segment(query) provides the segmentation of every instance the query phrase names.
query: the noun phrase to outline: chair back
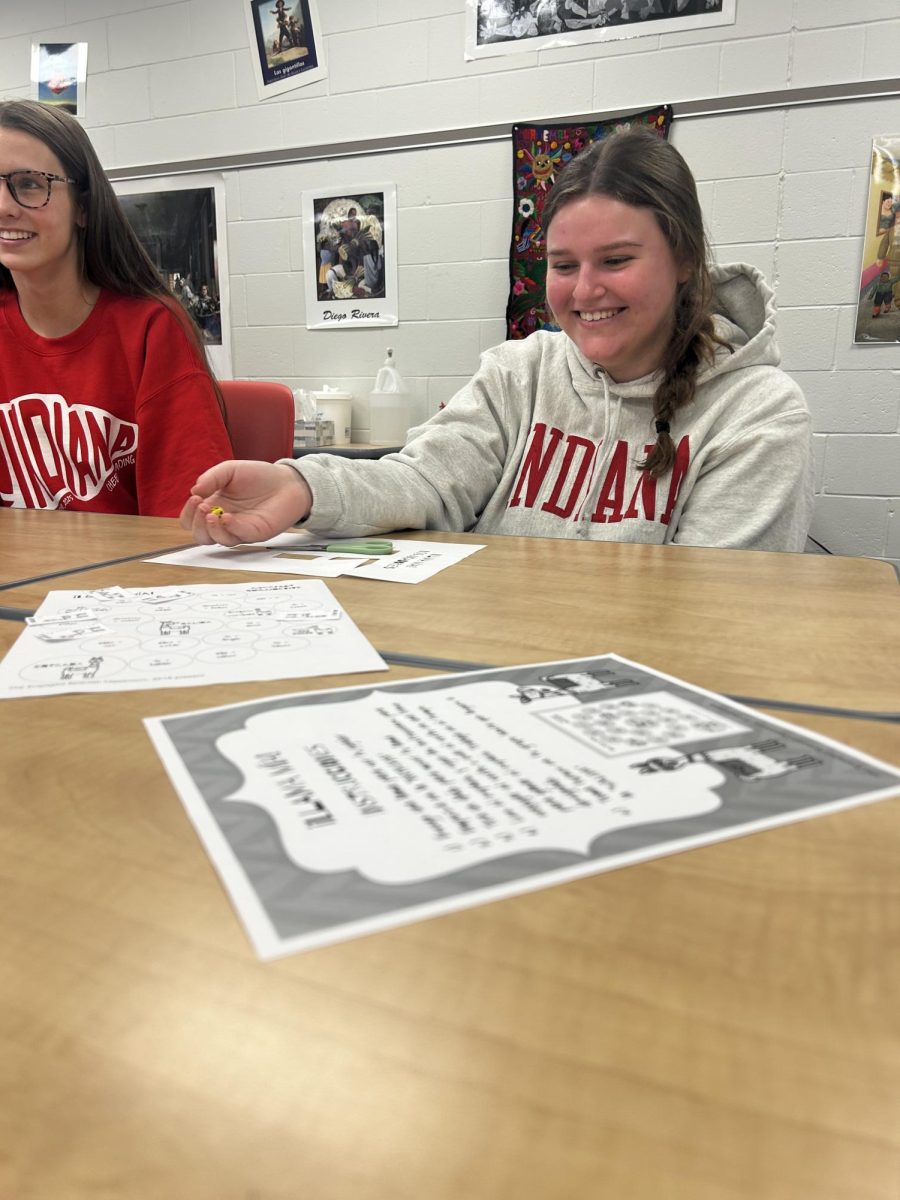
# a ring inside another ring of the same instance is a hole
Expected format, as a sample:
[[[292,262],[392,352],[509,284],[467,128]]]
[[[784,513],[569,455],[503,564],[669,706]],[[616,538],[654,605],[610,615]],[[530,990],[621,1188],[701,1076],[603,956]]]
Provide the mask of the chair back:
[[[225,414],[234,457],[240,459],[253,459],[271,462],[292,456],[294,435],[294,400],[290,387],[280,382],[237,380],[233,381],[218,381],[225,408]]]

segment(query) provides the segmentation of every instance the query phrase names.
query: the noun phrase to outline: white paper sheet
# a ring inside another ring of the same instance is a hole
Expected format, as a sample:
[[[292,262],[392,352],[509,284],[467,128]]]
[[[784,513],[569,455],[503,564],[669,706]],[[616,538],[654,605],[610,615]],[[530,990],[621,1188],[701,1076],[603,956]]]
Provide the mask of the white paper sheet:
[[[281,582],[130,589],[110,588],[94,591],[51,591],[0,664],[0,698],[94,691],[104,692],[256,680],[301,678],[387,669],[387,665],[321,581]]]
[[[146,721],[149,733],[260,956],[269,957],[301,950],[900,793],[900,771],[852,749],[616,656],[597,657],[273,698]]]
[[[394,554],[373,557],[332,554],[306,548],[309,544],[342,539],[314,537],[302,532],[289,532],[276,536],[264,544],[251,544],[234,547],[198,546],[165,554],[144,561],[180,566],[331,577],[352,576],[411,584],[418,583],[461,561],[485,546],[424,541],[397,540]]]

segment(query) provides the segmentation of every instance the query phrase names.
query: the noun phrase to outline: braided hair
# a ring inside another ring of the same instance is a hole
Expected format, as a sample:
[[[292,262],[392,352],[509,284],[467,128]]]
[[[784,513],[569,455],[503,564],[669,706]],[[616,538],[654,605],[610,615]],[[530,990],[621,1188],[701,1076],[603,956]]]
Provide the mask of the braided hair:
[[[672,334],[660,365],[663,374],[652,403],[656,441],[639,468],[656,478],[668,472],[675,460],[675,446],[669,431],[673,414],[693,399],[699,367],[713,360],[718,346],[731,347],[716,334],[712,314],[713,288],[709,272],[709,253],[695,181],[685,160],[673,146],[644,127],[617,132],[589,147],[568,164],[552,187],[543,209],[542,224],[547,231],[555,215],[568,203],[589,195],[604,195],[631,206],[650,209],[668,243],[677,264],[686,271],[686,279],[676,287]]]

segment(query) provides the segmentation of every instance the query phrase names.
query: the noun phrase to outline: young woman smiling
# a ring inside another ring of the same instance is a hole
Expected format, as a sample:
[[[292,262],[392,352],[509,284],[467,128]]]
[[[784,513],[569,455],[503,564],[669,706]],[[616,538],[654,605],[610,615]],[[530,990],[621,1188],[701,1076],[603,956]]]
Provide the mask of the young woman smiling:
[[[196,475],[231,452],[219,399],[197,332],[174,302],[127,222],[86,134],[73,116],[32,100],[0,102],[0,505],[176,516]]]
[[[199,477],[181,519],[199,541],[227,544],[263,539],[303,518],[311,530],[339,530],[351,536],[406,528],[802,551],[812,511],[810,418],[801,392],[778,367],[772,294],[755,268],[741,265],[710,267],[694,177],[676,149],[647,131],[625,131],[587,149],[567,166],[553,186],[543,212],[548,267],[547,298],[562,332],[539,332],[485,352],[478,374],[434,418],[412,430],[402,451],[368,463],[324,455],[279,464],[223,463]]]

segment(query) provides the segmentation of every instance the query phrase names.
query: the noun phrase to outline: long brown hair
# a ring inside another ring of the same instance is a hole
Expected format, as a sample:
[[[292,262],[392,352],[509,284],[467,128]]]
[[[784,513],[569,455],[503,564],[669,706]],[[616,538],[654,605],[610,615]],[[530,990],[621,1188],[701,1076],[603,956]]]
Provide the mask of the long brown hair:
[[[615,133],[582,152],[566,166],[553,186],[543,208],[542,223],[546,232],[555,215],[567,204],[588,195],[604,195],[634,207],[650,209],[668,243],[678,267],[687,272],[686,280],[678,285],[675,298],[673,330],[661,364],[662,378],[654,398],[653,412],[657,439],[640,468],[656,478],[670,469],[675,459],[675,447],[668,428],[673,413],[693,399],[699,366],[713,360],[717,346],[728,345],[715,334],[712,312],[713,289],[709,271],[709,253],[695,181],[685,160],[673,146],[641,127]]]
[[[87,135],[78,121],[61,109],[37,101],[14,100],[0,102],[0,127],[28,134],[43,143],[59,160],[66,176],[75,181],[76,202],[85,222],[78,229],[80,266],[83,278],[99,287],[128,296],[156,299],[172,311],[192,342],[199,361],[209,375],[224,415],[221,393],[210,369],[205,350],[196,325],[178,302],[170,295],[162,278],[131,227]],[[0,263],[0,290],[15,290],[11,272]]]

